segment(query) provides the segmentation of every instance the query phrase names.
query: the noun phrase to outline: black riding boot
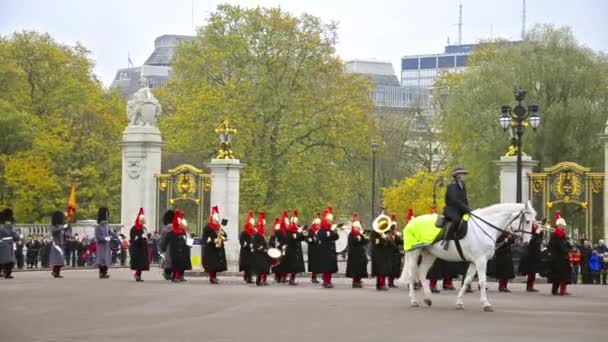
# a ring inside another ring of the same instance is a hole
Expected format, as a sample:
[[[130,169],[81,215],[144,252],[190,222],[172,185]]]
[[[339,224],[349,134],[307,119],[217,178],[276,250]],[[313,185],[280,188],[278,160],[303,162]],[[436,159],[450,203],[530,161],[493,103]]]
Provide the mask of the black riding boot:
[[[451,221],[447,221],[445,225],[445,230],[444,228],[443,234],[442,241],[443,239],[442,245],[443,249],[447,251],[449,247],[449,237],[450,231],[452,228],[453,224]]]

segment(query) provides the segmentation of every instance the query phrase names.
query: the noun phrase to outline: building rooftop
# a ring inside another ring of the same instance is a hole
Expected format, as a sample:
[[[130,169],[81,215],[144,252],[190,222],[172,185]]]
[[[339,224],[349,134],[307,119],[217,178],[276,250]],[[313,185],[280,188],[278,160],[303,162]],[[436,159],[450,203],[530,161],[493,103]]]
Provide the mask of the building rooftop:
[[[392,63],[387,61],[369,60],[354,60],[345,62],[345,71],[370,76],[375,85],[399,86],[400,84],[393,67]]]
[[[177,47],[179,43],[183,41],[192,40],[196,38],[195,36],[173,35],[163,35],[155,39],[155,49],[145,62],[144,65],[161,66],[169,66],[174,55]]]

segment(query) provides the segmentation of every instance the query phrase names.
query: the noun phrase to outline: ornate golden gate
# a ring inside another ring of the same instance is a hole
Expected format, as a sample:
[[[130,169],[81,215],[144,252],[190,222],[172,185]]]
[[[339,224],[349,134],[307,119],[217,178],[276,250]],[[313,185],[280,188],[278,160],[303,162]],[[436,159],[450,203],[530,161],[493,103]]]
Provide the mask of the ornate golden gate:
[[[173,169],[168,170],[168,174],[157,174],[157,209],[159,220],[162,221],[162,216],[167,209],[178,209],[186,213],[186,218],[189,224],[189,231],[194,234],[200,235],[205,222],[203,218],[205,214],[205,199],[210,189],[210,176],[200,169],[188,164],[183,164]]]
[[[542,217],[553,218],[557,206],[574,205],[570,213],[582,213],[584,217],[584,225],[580,226],[582,222],[576,222],[565,217],[569,225],[569,232],[572,237],[587,238],[592,239],[603,234],[603,217],[601,211],[603,207],[604,173],[593,172],[589,169],[572,162],[563,162],[544,169],[544,172],[529,174],[530,182],[530,198],[535,208],[542,208]],[[600,212],[594,213],[594,207],[600,207]]]

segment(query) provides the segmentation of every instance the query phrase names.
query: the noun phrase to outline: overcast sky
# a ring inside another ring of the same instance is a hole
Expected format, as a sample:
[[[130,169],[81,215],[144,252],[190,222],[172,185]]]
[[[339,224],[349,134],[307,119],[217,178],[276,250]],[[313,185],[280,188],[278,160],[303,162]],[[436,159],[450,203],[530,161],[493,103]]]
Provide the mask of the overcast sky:
[[[58,41],[70,44],[79,41],[91,51],[96,64],[95,72],[106,86],[110,84],[117,69],[126,66],[129,52],[135,65],[141,65],[153,50],[154,38],[164,34],[194,34],[193,26],[203,25],[210,12],[220,3],[228,2],[245,6],[278,6],[295,14],[306,12],[320,17],[325,21],[338,21],[338,52],[343,59],[374,59],[391,61],[399,75],[401,56],[411,54],[440,53],[449,38],[453,44],[458,40],[458,5],[463,4],[463,43],[473,43],[481,39],[496,37],[519,39],[521,30],[522,0],[259,0],[218,1],[214,0],[30,0],[0,0],[0,35],[8,35],[15,31],[28,30],[47,32]],[[570,26],[579,40],[592,49],[608,52],[608,0],[527,0],[527,28],[537,23],[549,23],[559,26]]]

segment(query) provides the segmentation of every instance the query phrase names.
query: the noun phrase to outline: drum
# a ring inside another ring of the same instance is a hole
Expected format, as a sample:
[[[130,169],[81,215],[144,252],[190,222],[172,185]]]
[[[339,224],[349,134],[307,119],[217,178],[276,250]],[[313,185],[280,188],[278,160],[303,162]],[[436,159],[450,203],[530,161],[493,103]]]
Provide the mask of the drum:
[[[280,264],[281,260],[282,253],[279,249],[275,248],[270,248],[267,253],[268,255],[271,259],[271,265],[274,266]]]

